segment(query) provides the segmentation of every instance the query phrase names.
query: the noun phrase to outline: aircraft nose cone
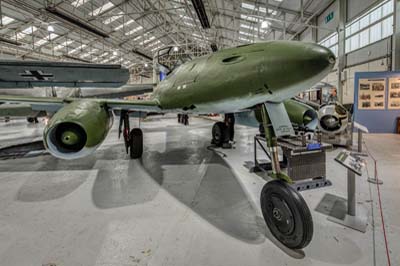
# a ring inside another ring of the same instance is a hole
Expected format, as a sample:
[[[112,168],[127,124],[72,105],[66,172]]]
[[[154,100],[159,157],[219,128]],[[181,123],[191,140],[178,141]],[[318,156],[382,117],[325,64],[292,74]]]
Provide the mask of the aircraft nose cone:
[[[336,58],[333,52],[329,49],[323,46],[316,44],[314,44],[312,49],[315,53],[315,55],[321,62],[324,61],[328,64],[326,65],[334,65],[336,62]]]

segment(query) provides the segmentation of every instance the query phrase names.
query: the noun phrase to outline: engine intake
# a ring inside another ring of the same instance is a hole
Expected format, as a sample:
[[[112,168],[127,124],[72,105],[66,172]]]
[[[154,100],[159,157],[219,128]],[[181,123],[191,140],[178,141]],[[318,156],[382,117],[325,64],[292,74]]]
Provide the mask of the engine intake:
[[[60,109],[49,122],[44,131],[44,143],[49,152],[56,157],[64,159],[75,159],[83,157],[93,153],[105,138],[112,124],[111,117],[105,108],[98,101],[85,101],[83,100],[74,102]]]

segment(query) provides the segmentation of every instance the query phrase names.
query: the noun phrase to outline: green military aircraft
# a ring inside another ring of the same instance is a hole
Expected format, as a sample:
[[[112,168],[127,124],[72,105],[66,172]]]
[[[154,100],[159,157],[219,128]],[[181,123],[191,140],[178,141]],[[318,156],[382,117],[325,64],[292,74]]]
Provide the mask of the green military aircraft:
[[[164,113],[168,112],[205,114],[214,113],[229,114],[256,109],[260,113],[272,161],[272,175],[276,180],[266,183],[261,194],[261,207],[265,221],[274,236],[287,247],[297,249],[305,247],[310,243],[313,233],[313,224],[311,214],[303,198],[290,185],[291,179],[280,171],[277,150],[277,137],[285,136],[293,134],[293,128],[283,102],[317,83],[332,70],[335,63],[335,56],[329,49],[313,43],[278,41],[244,45],[224,50],[192,60],[177,67],[156,87],[151,100],[136,100],[56,98],[15,96],[0,96],[0,102],[13,103],[28,103],[34,110],[56,112],[44,129],[44,143],[49,152],[56,157],[64,159],[76,159],[87,155],[95,151],[105,138],[112,124],[111,110],[116,109],[121,111],[120,129],[124,127],[123,133],[126,147],[132,158],[140,158],[143,152],[143,135],[140,128],[130,129],[128,112]],[[213,126],[212,135],[214,143],[220,143],[226,138],[228,130],[224,123],[218,122]],[[42,71],[40,67],[34,70],[24,71],[24,75],[35,74],[35,86],[40,86],[40,75],[51,70]],[[44,81],[48,85],[52,78],[48,74]]]

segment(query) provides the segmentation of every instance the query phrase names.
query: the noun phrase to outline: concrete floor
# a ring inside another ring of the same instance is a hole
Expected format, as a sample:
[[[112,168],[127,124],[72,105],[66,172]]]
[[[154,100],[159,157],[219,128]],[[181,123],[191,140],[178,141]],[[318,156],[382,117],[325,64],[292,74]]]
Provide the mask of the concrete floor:
[[[258,130],[240,126],[236,130],[236,149],[223,151],[228,157],[208,150],[212,122],[202,119],[191,118],[189,128],[177,123],[175,117],[154,118],[143,123],[145,152],[142,160],[129,160],[124,151],[124,145],[117,137],[117,130],[115,125],[104,143],[96,153],[84,159],[69,161],[58,160],[48,155],[0,161],[0,265],[14,266],[35,265],[99,265],[261,265],[387,265],[377,198],[376,186],[366,182],[367,175],[357,178],[357,206],[369,209],[369,226],[364,234],[327,221],[327,215],[314,210],[324,197],[331,195],[346,197],[346,171],[332,160],[339,150],[329,152],[327,160],[328,177],[333,183],[332,187],[302,193],[312,212],[314,223],[314,237],[310,245],[302,251],[289,250],[277,242],[269,233],[259,209],[259,194],[265,181],[261,175],[250,174],[244,163],[253,159],[253,136]],[[379,173],[384,182],[381,190],[384,215],[388,236],[392,265],[400,265],[400,213],[398,206],[400,201],[399,160],[400,137],[395,135],[367,135],[366,144],[378,161]],[[19,121],[0,125],[0,147],[40,137],[42,125],[29,125],[25,122]],[[368,161],[369,172],[373,174],[372,161]]]

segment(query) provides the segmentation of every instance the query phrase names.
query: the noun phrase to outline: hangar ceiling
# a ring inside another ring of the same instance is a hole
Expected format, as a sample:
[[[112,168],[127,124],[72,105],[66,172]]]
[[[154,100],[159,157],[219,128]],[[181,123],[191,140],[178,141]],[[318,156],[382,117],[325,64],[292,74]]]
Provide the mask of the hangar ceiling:
[[[313,19],[325,9],[333,1],[313,0],[258,0],[254,1],[236,0],[175,0],[171,1],[159,0],[69,0],[65,1],[55,0],[1,0],[0,52],[21,58],[66,61],[77,61],[110,64],[121,64],[126,67],[142,72],[152,64],[152,59],[159,49],[166,47],[174,47],[173,52],[196,56],[218,49],[253,42],[276,39],[294,39],[308,27],[313,27]]]

